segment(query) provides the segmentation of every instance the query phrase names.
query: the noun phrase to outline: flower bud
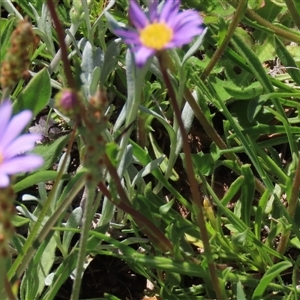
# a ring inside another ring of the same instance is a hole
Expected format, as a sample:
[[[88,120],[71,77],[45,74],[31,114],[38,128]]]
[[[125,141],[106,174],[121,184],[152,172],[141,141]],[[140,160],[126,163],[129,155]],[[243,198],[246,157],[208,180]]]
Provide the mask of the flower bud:
[[[66,116],[71,117],[76,117],[80,112],[78,98],[78,94],[74,91],[70,89],[64,89],[56,95],[55,100],[55,105],[58,110],[63,114]]]

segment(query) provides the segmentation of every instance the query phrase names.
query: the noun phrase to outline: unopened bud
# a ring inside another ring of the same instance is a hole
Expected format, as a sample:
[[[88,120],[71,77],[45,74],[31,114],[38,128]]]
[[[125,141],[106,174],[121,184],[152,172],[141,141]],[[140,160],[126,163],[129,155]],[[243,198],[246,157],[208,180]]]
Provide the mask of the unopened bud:
[[[66,116],[70,117],[74,117],[80,112],[78,98],[78,94],[74,91],[70,89],[64,89],[56,95],[55,100],[55,105],[60,112]]]

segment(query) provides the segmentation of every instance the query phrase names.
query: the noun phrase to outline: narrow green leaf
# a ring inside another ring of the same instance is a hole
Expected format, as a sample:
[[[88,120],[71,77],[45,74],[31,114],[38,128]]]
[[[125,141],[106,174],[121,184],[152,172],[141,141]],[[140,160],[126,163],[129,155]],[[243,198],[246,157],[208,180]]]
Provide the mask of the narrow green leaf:
[[[234,34],[232,41],[232,42],[234,46],[243,57],[248,65],[250,66],[251,71],[267,92],[272,92],[275,90],[274,89],[265,70],[253,51],[241,40],[239,36],[235,35]]]
[[[163,205],[159,208],[159,212],[162,214],[160,215],[164,215],[168,213],[172,207],[175,201],[174,197],[172,200]]]
[[[191,205],[177,190],[166,180],[162,174],[159,169],[156,169],[152,170],[152,175],[160,181],[161,181],[164,186],[186,207],[192,211],[192,207]],[[133,154],[139,161],[143,166],[145,166],[151,162],[152,160],[149,154],[139,146],[139,145],[132,141],[130,141],[131,144],[133,148]]]
[[[221,203],[225,206],[230,202],[239,190],[241,187],[244,181],[244,177],[242,176],[240,176],[231,184],[228,190],[221,201],[223,202]]]
[[[104,56],[103,66],[102,67],[100,79],[100,83],[103,85],[108,75],[111,74],[118,60],[118,56],[120,52],[121,48],[121,43],[119,39],[116,39],[109,43]]]
[[[45,287],[45,280],[49,273],[55,260],[56,239],[53,237],[54,231],[53,232],[52,237],[47,242],[45,241],[42,243],[33,260],[34,270],[36,277],[37,289],[35,293],[30,297],[26,299],[37,299],[37,296],[41,294],[43,291]]]
[[[13,187],[15,192],[18,192],[23,190],[38,183],[43,182],[49,181],[51,180],[55,180],[57,173],[56,171],[46,170],[48,171],[39,171],[35,173],[29,175],[15,184]]]
[[[14,29],[14,25],[16,18],[14,17],[10,19],[8,19],[0,18],[1,25],[0,32],[0,43],[1,47],[0,56],[0,62],[1,64],[5,56],[7,47],[8,47],[10,41],[11,35]]]
[[[237,289],[236,298],[236,299],[243,300],[247,300],[246,296],[243,289],[242,283],[239,281],[238,281],[236,289]]]
[[[81,207],[78,207],[73,210],[68,219],[65,226],[67,228],[78,228],[82,219],[83,212]],[[65,231],[63,234],[63,239],[62,244],[66,253],[68,253],[71,241],[75,233],[71,231]]]
[[[117,158],[119,149],[119,147],[116,143],[112,142],[108,142],[105,147],[106,153],[109,158],[111,162],[114,166],[117,166],[118,162]]]
[[[241,168],[242,175],[244,176],[246,184],[243,184],[241,190],[241,196],[240,200],[242,205],[241,208],[241,218],[248,227],[250,227],[250,215],[252,203],[254,198],[255,188],[254,176],[251,170],[251,165],[247,164],[248,165],[243,165]]]
[[[20,227],[28,223],[29,223],[30,220],[29,219],[18,215],[14,215],[12,221],[13,226],[16,227]]]
[[[252,99],[260,95],[263,93],[263,89],[260,83],[259,82],[255,82],[250,85],[249,86],[240,88],[240,87],[232,85],[234,84],[224,86],[224,88],[228,94],[229,94],[236,99],[240,100],[247,99],[245,100]]]
[[[275,46],[276,52],[280,60],[285,67],[287,67],[286,70],[288,73],[293,79],[297,84],[300,84],[300,70],[292,56],[286,48],[284,44],[282,43],[280,39],[275,36]]]
[[[291,267],[292,267],[292,263],[288,261],[283,261],[274,265],[268,270],[267,271],[261,279],[253,294],[251,299],[254,300],[259,300],[263,299],[263,295],[269,283],[273,280],[282,272]]]

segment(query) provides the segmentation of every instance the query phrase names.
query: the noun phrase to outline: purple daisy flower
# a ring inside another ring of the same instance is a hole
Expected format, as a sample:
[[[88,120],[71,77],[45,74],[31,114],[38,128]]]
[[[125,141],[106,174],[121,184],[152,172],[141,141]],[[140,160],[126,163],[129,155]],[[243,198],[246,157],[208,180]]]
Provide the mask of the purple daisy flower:
[[[21,133],[32,118],[32,112],[27,109],[12,117],[12,103],[8,100],[6,100],[0,104],[0,188],[6,187],[10,184],[10,180],[9,176],[19,173],[28,172],[40,167],[43,163],[42,157],[32,154],[25,154],[24,152],[34,149],[35,142],[41,138],[41,136],[37,134],[21,134]]]
[[[171,48],[180,47],[191,42],[194,37],[201,34],[204,30],[203,21],[198,12],[191,10],[179,12],[180,0],[165,0],[164,5],[160,11],[158,5],[158,0],[152,0],[150,5],[148,14],[144,13],[136,2],[135,0],[130,0],[129,13],[129,17],[135,28],[118,29],[114,30],[114,33],[121,37],[126,44],[130,45],[135,55],[135,60],[138,67],[143,67],[149,57],[153,56],[156,52]]]

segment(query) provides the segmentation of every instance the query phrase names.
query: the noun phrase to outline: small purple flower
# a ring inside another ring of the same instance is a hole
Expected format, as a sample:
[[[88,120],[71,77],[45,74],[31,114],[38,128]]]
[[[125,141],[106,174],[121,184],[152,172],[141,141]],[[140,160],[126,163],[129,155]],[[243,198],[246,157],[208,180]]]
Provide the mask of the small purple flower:
[[[34,148],[35,142],[41,138],[41,136],[37,134],[21,134],[24,129],[31,119],[32,117],[32,112],[27,109],[12,117],[12,103],[8,100],[4,100],[4,102],[0,104],[0,188],[6,187],[10,184],[10,180],[9,176],[19,173],[28,172],[40,167],[43,163],[43,158],[37,155],[24,153]]]
[[[180,0],[165,0],[164,5],[160,11],[158,5],[158,0],[151,0],[148,14],[144,13],[136,2],[135,0],[130,0],[129,13],[129,17],[135,28],[118,29],[114,30],[114,33],[121,37],[126,44],[130,45],[135,55],[135,60],[138,67],[143,67],[149,57],[153,56],[156,52],[177,47],[180,47],[191,42],[194,37],[201,34],[204,30],[203,21],[198,12],[191,10],[179,12]]]

